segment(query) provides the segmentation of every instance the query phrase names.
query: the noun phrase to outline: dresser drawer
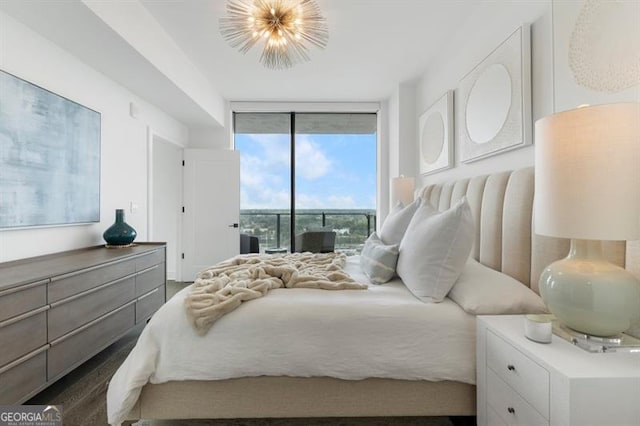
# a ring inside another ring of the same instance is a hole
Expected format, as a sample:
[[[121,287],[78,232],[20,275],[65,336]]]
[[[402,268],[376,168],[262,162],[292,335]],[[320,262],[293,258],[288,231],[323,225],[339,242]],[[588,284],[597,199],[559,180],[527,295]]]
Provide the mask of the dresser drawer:
[[[165,278],[165,262],[159,264],[140,272],[136,276],[136,296],[139,297],[147,293],[157,287],[166,283]]]
[[[53,340],[121,306],[135,298],[135,274],[127,277],[114,281],[67,299],[62,300],[51,305],[51,309],[48,314],[48,340]]]
[[[47,345],[28,354],[15,362],[0,369],[0,405],[9,405],[21,403],[28,398],[44,387],[46,383],[46,354]]]
[[[18,287],[0,292],[0,322],[13,317],[41,307],[47,304],[47,300],[46,285],[49,279],[23,285]]]
[[[514,390],[527,401],[540,413],[546,418],[549,419],[549,372],[501,338],[489,330],[486,336],[486,352],[487,366],[491,369]]]
[[[160,286],[137,299],[136,306],[136,324],[146,320],[151,317],[153,313],[159,309],[165,301],[165,286]]]
[[[150,253],[136,258],[136,271],[141,271],[150,267],[161,263],[165,261],[165,251],[163,247]]]
[[[47,378],[51,380],[75,367],[116,340],[126,332],[135,324],[135,300],[118,309],[52,342],[49,350],[47,362],[48,367]]]
[[[487,395],[488,411],[492,408],[502,421],[502,423],[510,426],[514,425],[529,426],[549,426],[548,420],[544,417],[534,408],[530,405],[512,389],[495,373],[490,368],[487,372]],[[488,423],[493,426],[494,423]]]
[[[69,274],[53,277],[48,287],[48,296],[49,304],[90,289],[101,285],[135,273],[136,259],[128,259],[82,270]]]
[[[47,340],[46,325],[46,310],[49,308],[46,306],[10,319],[0,323],[0,363],[0,367],[23,356],[24,355],[46,344]]]

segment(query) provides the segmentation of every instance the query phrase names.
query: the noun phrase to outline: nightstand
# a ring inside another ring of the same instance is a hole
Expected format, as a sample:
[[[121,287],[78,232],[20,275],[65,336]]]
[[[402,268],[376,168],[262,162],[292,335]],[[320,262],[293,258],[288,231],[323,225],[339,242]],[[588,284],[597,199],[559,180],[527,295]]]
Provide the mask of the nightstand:
[[[477,421],[479,426],[494,426],[511,425],[534,426],[542,425],[557,426],[640,426],[640,353],[619,352],[611,353],[589,353],[554,335],[550,344],[542,344],[531,341],[524,337],[524,316],[477,316]]]

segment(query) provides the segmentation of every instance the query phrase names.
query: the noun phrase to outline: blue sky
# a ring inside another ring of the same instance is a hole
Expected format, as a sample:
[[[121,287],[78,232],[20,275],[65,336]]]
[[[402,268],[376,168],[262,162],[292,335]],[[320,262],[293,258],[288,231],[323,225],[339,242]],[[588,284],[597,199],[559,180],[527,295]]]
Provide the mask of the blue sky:
[[[316,135],[306,135],[296,134],[296,209],[376,209],[376,135]],[[273,134],[236,134],[235,139],[236,149],[240,151],[241,159],[241,209],[288,209],[290,189],[289,177],[290,161],[289,135]]]

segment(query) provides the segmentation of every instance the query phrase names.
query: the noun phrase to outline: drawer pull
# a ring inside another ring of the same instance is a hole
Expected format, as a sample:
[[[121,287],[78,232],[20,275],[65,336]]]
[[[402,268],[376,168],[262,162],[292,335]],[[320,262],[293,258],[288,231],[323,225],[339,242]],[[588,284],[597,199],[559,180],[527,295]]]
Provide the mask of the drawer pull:
[[[512,407],[508,407],[507,410],[510,414],[515,414],[515,409]]]
[[[151,271],[152,270],[157,269],[160,265],[161,264],[157,264],[153,266],[143,270],[137,272],[136,275],[140,275]]]
[[[52,284],[58,281],[76,276],[82,274],[111,266],[119,263],[123,263],[131,260],[134,257],[129,257],[125,258],[96,265],[86,268],[65,274],[52,277],[51,280]]]
[[[151,296],[157,292],[158,292],[159,288],[155,288],[155,289],[139,297],[137,300],[139,302],[144,299],[150,296]]]
[[[59,306],[86,296],[91,294],[102,290],[106,288],[120,283],[124,281],[132,278],[136,276],[135,273],[126,276],[106,283],[78,293],[66,298],[64,298],[55,302],[51,303],[51,307],[55,308]]]
[[[31,317],[46,311],[50,309],[50,305],[45,305],[36,309],[8,319],[0,322],[0,328],[2,328]]]
[[[49,279],[45,279],[38,281],[34,282],[24,285],[14,287],[6,290],[0,291],[0,297],[6,296],[11,294],[14,293],[23,291],[32,288],[46,284],[49,282]]]
[[[515,367],[513,365],[509,364],[507,367],[508,370],[511,371],[515,371]]]

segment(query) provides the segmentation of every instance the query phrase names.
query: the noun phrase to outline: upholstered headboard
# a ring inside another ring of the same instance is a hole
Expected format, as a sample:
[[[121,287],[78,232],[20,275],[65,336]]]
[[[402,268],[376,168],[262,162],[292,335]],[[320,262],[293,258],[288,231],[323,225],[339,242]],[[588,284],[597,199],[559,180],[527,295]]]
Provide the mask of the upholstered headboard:
[[[471,255],[482,264],[509,275],[538,292],[538,279],[544,267],[556,260],[566,256],[569,249],[569,240],[539,236],[532,232],[533,224],[534,168],[530,167],[513,171],[503,172],[470,178],[448,183],[427,186],[418,192],[420,196],[442,211],[447,209],[466,195],[473,213],[476,224],[476,240]],[[621,242],[608,242],[603,245],[606,257],[612,262],[624,267],[625,257],[625,244]]]

